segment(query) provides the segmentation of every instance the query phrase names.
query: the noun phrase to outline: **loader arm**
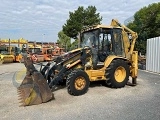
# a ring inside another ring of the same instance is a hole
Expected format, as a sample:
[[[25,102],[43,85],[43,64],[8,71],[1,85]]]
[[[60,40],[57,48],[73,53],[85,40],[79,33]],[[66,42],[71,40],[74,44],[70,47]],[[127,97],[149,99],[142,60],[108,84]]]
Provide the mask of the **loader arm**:
[[[54,78],[53,78],[49,84],[49,87],[52,88],[52,86],[57,85],[58,83],[63,81],[64,77],[65,76],[67,71],[68,71],[77,65],[80,64],[83,69],[83,67],[86,61],[86,58],[90,56],[87,54],[85,49],[81,49],[83,50],[77,53],[80,54],[81,54],[79,58],[77,58],[77,54],[76,54],[73,56],[66,59],[66,60],[54,65],[51,70],[52,71],[58,71],[58,75],[57,73]],[[60,66],[61,66],[60,69],[60,70],[59,72],[57,68]],[[47,71],[51,73],[53,72]],[[68,62],[69,61],[71,62]]]

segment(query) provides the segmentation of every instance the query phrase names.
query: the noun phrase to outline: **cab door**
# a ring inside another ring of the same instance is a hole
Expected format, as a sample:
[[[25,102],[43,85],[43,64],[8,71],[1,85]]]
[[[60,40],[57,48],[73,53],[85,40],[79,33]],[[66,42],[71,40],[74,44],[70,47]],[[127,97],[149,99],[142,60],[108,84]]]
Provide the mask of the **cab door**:
[[[120,56],[124,56],[124,48],[122,38],[123,40],[122,34],[122,30],[118,28],[114,28],[113,31],[113,44],[112,48],[113,46],[113,51],[115,55]]]

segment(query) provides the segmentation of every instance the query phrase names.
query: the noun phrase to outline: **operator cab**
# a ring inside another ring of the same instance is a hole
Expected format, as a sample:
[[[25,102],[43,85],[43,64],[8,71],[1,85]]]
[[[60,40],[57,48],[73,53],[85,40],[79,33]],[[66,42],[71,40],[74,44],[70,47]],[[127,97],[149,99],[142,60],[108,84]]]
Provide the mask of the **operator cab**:
[[[94,28],[88,29],[86,31],[84,30],[81,34],[81,38],[80,47],[85,47],[87,46],[91,48],[92,52],[93,64],[97,64],[96,65],[101,62],[104,62],[109,55],[124,56],[123,42],[122,33],[122,29],[120,27],[116,27],[116,28],[109,26],[99,25]]]

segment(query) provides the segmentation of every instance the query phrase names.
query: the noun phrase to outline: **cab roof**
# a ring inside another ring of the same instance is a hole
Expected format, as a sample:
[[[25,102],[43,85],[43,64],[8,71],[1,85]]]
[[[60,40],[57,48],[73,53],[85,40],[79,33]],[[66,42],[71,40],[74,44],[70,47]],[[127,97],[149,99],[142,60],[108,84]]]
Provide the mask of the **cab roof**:
[[[92,30],[102,28],[116,28],[123,29],[120,27],[116,27],[118,26],[114,27],[116,26],[105,25],[101,24],[100,25],[96,25],[84,27],[83,28],[81,32],[89,31]]]

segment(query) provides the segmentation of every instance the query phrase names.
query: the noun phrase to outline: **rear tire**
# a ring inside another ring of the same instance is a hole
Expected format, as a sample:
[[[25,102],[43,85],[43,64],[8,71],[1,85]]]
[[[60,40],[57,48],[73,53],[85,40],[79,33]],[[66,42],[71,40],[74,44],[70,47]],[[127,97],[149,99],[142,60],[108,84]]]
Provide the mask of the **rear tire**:
[[[68,93],[71,95],[77,96],[85,94],[88,90],[90,82],[89,77],[86,72],[82,71],[84,70],[77,69],[75,70],[73,70],[68,76],[66,81],[66,85],[68,90]]]
[[[105,77],[106,75],[107,80],[106,83],[109,87],[116,88],[120,88],[124,87],[127,83],[129,79],[129,67],[127,63],[123,60],[119,59],[115,59],[115,61],[114,59],[108,67],[107,66]]]

